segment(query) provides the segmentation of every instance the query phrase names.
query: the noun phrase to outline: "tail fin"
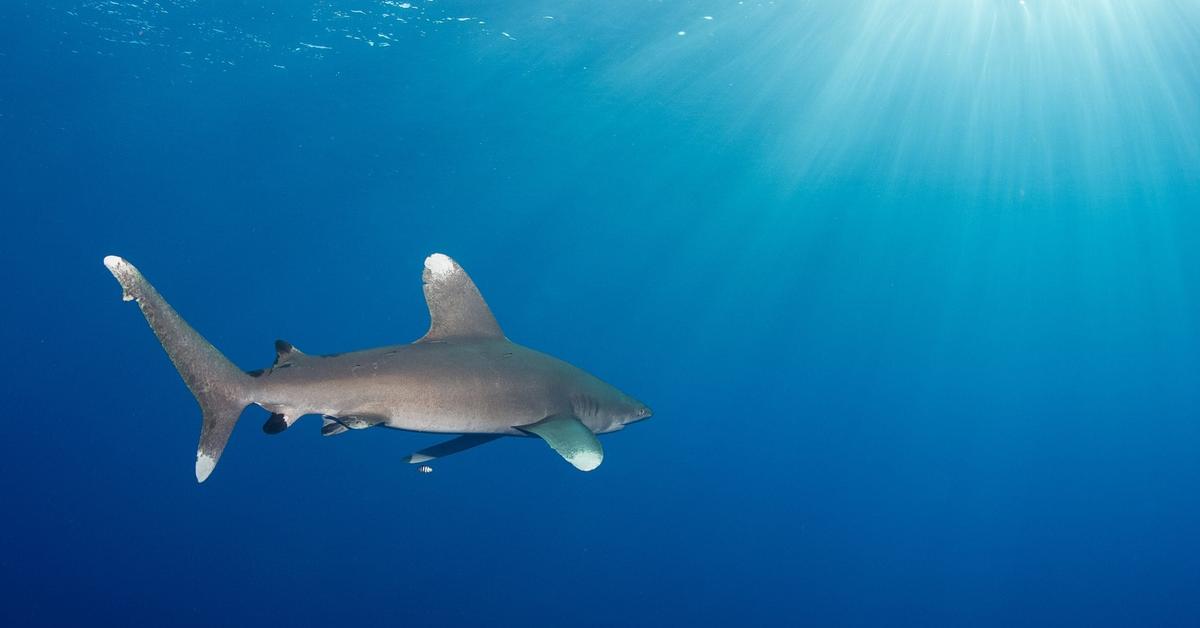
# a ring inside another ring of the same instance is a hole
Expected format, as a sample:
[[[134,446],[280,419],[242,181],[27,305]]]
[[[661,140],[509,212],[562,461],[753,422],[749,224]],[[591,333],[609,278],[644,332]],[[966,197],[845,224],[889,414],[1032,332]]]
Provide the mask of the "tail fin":
[[[195,471],[198,482],[204,482],[213,470],[243,409],[252,402],[254,380],[240,370],[185,322],[133,265],[118,256],[106,256],[103,262],[122,286],[124,301],[136,300],[146,319],[186,384],[195,396],[202,410],[202,428],[197,454]]]

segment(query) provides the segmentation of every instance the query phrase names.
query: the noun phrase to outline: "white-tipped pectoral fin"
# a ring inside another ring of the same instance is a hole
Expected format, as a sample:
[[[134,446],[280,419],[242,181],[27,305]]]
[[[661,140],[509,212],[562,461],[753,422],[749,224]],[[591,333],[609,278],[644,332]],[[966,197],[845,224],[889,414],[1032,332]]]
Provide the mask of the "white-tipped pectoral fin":
[[[552,448],[574,467],[582,471],[592,471],[603,462],[603,449],[595,434],[576,417],[569,414],[561,414],[551,416],[531,425],[517,426],[520,430],[540,437]]]

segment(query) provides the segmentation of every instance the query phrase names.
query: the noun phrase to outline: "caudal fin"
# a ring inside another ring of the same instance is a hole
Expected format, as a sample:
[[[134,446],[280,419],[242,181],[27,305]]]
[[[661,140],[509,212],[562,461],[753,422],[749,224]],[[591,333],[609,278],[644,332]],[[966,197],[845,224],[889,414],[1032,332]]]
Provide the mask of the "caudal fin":
[[[133,265],[118,256],[106,256],[103,262],[123,288],[123,299],[136,301],[149,324],[184,381],[197,400],[202,410],[202,428],[197,454],[195,471],[198,482],[204,482],[213,470],[243,409],[253,401],[254,379],[240,370],[185,322]]]

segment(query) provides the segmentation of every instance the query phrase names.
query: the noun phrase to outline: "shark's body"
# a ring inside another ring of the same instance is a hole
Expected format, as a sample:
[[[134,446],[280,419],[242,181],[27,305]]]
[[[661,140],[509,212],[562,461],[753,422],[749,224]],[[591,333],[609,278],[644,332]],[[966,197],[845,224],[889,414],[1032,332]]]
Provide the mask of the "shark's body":
[[[201,483],[211,473],[244,406],[254,403],[273,412],[263,430],[274,434],[291,426],[301,415],[324,415],[323,435],[376,426],[416,431],[460,434],[464,435],[408,457],[411,463],[423,462],[481,444],[502,436],[539,436],[577,468],[590,471],[600,464],[604,453],[594,435],[622,429],[625,424],[650,416],[650,410],[642,403],[570,364],[511,342],[503,334],[468,274],[450,258],[436,253],[426,260],[423,280],[432,322],[428,333],[415,343],[326,356],[308,356],[283,341],[276,342],[277,356],[274,366],[244,374],[183,321],[131,264],[110,255],[104,262],[124,288],[126,300],[135,300],[202,407],[203,424],[195,471]]]
[[[602,400],[619,403],[621,399],[608,399],[611,386],[564,362],[503,339],[480,339],[463,342],[422,342],[328,356],[308,356],[291,351],[282,363],[262,373],[263,386],[258,405],[289,419],[308,414],[354,418],[341,422],[352,429],[364,423],[414,431],[445,433],[481,433],[526,436],[517,426],[529,425],[551,415],[570,414],[579,418],[595,434],[622,429],[621,417],[599,411]]]

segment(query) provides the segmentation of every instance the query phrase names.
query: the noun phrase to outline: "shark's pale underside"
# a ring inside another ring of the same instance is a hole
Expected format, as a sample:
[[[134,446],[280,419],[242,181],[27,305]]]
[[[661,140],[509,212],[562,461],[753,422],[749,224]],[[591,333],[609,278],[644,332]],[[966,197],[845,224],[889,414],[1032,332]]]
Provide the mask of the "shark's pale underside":
[[[422,463],[506,436],[535,436],[543,439],[568,462],[584,472],[598,467],[604,455],[596,434],[615,431],[651,415],[649,407],[577,367],[507,340],[470,277],[454,260],[440,253],[426,258],[422,281],[431,319],[429,331],[414,343],[325,356],[306,355],[284,341],[276,341],[277,357],[272,367],[244,373],[189,326],[130,262],[112,255],[103,261],[123,288],[125,301],[134,299],[202,409],[202,427],[195,468],[197,480],[203,482],[212,472],[244,407],[254,403],[273,413],[262,429],[269,433],[279,433],[307,414],[323,415],[322,433],[328,436],[375,426],[461,435],[407,457],[410,463]]]

